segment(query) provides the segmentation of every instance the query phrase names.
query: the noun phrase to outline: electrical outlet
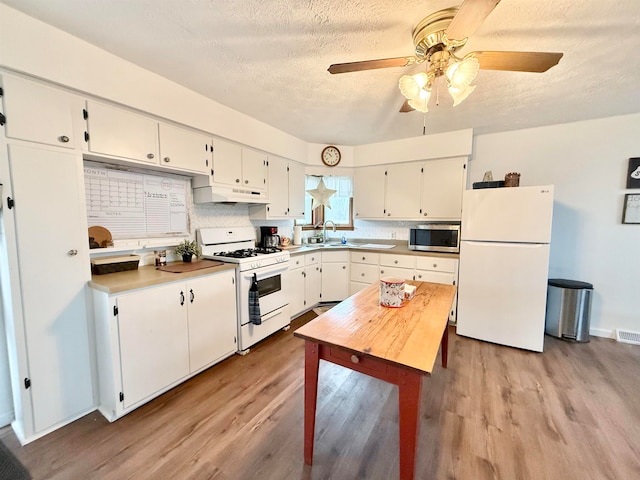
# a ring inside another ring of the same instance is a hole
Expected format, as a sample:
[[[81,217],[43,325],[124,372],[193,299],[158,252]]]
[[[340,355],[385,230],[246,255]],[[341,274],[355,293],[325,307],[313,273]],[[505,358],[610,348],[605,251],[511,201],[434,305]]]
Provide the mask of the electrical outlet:
[[[396,233],[395,231],[391,233],[391,239],[396,239]]]

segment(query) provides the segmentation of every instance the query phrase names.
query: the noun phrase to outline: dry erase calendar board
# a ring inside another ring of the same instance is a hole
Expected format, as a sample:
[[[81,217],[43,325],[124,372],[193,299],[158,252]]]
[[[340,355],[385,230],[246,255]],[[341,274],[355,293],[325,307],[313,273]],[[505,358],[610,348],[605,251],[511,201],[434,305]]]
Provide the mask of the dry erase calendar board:
[[[103,226],[110,231],[114,239],[137,238],[182,235],[188,234],[187,193],[190,185],[189,180],[178,176],[150,174],[107,168],[103,165],[84,162],[85,191],[88,226]]]

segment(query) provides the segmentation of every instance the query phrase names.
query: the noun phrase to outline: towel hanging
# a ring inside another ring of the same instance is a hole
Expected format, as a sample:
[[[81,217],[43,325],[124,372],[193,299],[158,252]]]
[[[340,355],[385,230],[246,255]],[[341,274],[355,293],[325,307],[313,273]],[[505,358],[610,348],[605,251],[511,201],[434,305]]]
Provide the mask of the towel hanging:
[[[260,310],[259,297],[259,292],[258,287],[257,276],[254,272],[252,283],[249,290],[248,300],[249,304],[249,318],[250,322],[256,325],[260,325],[262,323]]]

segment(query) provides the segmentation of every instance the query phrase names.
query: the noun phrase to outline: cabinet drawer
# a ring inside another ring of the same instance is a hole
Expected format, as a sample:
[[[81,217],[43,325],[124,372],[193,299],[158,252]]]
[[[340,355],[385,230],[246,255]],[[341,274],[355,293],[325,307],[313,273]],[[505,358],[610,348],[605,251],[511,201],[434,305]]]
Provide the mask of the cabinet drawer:
[[[329,252],[325,251],[322,252],[322,262],[349,262],[349,251],[345,250],[339,251],[333,251]]]
[[[289,268],[290,270],[296,268],[301,267],[305,265],[305,256],[303,255],[298,255],[300,256],[290,257],[290,261]]]
[[[380,254],[380,258],[379,260],[380,266],[386,266],[402,268],[408,268],[413,269],[415,265],[415,257],[410,255],[402,255],[384,254]]]
[[[351,252],[351,262],[354,263],[372,264],[377,265],[379,262],[379,253],[359,252]]]
[[[401,278],[407,280],[413,280],[414,272],[414,268],[400,268],[394,267],[380,266],[379,270],[380,278],[387,277],[394,277]]]
[[[444,272],[455,273],[458,260],[454,258],[432,257],[416,257],[416,269],[421,270],[428,270],[440,272]]]
[[[315,253],[310,253],[305,255],[305,265],[315,265],[319,263],[320,263],[321,253],[322,252],[317,252]]]
[[[455,276],[453,273],[432,271],[428,270],[415,270],[415,279],[419,281],[438,283],[445,284],[454,285]]]
[[[356,263],[351,265],[351,272],[350,277],[351,281],[365,283],[369,284],[377,281],[379,277],[378,272],[378,266],[374,265],[360,264]]]
[[[324,347],[326,352],[326,359],[331,362],[346,366],[356,371],[365,373],[370,372],[374,374],[384,374],[387,370],[387,366],[382,361],[370,358],[360,353],[354,353],[335,347]]]

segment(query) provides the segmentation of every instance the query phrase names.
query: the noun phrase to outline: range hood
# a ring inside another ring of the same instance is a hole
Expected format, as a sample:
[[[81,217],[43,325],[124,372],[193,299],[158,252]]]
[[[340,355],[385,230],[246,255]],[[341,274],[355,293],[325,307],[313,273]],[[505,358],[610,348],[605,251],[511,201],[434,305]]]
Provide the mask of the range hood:
[[[194,203],[234,203],[257,204],[266,204],[270,202],[265,191],[255,190],[247,188],[228,186],[223,186],[218,185],[214,186],[206,186],[193,188],[193,199]]]

